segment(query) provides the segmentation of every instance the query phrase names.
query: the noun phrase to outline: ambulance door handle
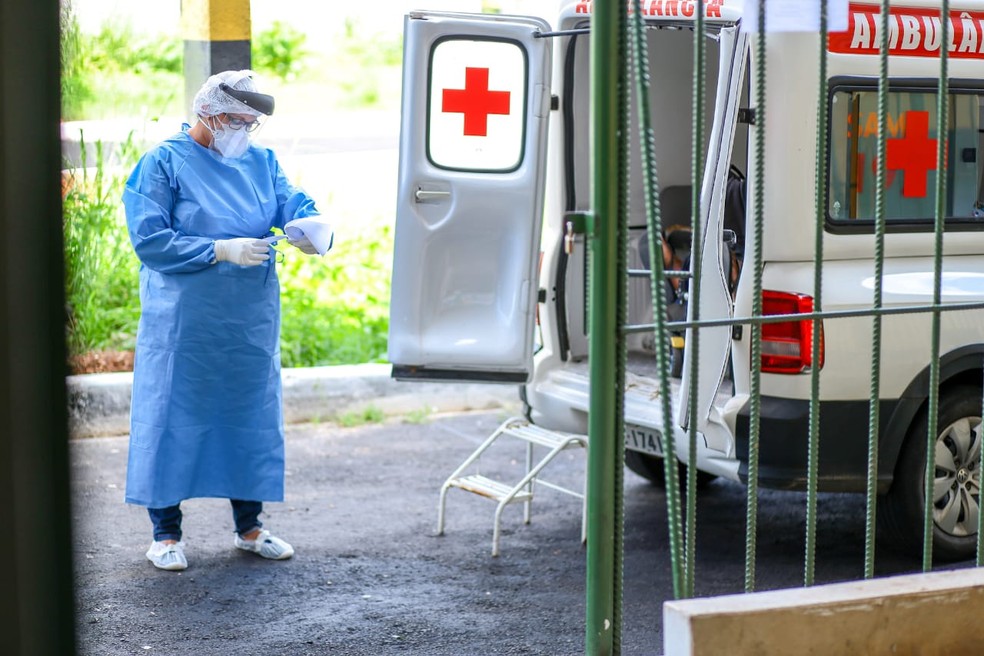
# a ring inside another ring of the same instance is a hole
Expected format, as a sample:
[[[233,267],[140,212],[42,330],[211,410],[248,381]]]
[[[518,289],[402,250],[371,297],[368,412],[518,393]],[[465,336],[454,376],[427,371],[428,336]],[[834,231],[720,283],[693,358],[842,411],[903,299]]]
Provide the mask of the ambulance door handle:
[[[415,192],[415,200],[418,202],[423,202],[435,200],[442,200],[451,197],[451,192],[447,190],[438,190],[418,188]]]

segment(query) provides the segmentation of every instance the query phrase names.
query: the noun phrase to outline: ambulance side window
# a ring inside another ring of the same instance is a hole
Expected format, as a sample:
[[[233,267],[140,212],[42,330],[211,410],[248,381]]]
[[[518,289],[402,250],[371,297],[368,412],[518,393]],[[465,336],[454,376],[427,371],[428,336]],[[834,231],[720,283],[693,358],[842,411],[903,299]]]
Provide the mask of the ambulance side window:
[[[523,162],[526,127],[528,64],[527,53],[520,43],[508,40],[449,37],[435,41],[430,54],[427,130],[427,157],[434,166],[444,169],[484,172],[509,172],[518,169]],[[465,65],[462,76],[462,61]]]
[[[937,174],[937,98],[935,87],[892,89],[887,97],[885,203],[886,222],[892,230],[925,230],[931,228],[935,214]],[[876,86],[835,87],[831,95],[829,174],[829,190],[827,202],[827,226],[834,232],[853,229],[872,230],[875,216],[878,134],[878,91]],[[947,134],[945,215],[949,229],[979,229],[984,223],[984,191],[982,187],[984,136],[981,130],[984,113],[984,91],[957,90],[950,93]]]

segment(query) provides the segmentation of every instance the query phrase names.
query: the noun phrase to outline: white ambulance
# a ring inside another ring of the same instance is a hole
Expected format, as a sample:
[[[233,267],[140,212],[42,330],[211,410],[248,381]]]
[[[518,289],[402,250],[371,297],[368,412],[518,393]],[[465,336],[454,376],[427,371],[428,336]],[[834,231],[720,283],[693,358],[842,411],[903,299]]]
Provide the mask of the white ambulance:
[[[529,419],[547,429],[586,433],[589,392],[585,249],[582,236],[565,250],[565,214],[589,208],[589,51],[592,2],[566,2],[554,26],[538,18],[415,11],[405,19],[404,87],[389,350],[394,377],[406,380],[480,381],[519,384]],[[750,226],[755,190],[755,37],[740,30],[741,12],[730,3],[707,1],[705,155],[699,214],[704,230],[700,308],[701,320],[752,316],[754,249],[762,248],[764,314],[808,313],[814,308],[815,171],[819,62],[817,34],[769,34],[768,48],[762,244],[748,227],[744,273],[734,283],[725,223],[726,195],[735,169],[747,175],[745,205]],[[864,491],[866,481],[873,318],[858,316],[824,320],[821,363],[811,362],[811,321],[766,324],[762,343],[760,484],[801,490],[806,483],[811,367],[820,367],[820,490]],[[886,308],[926,306],[933,301],[937,86],[941,40],[938,2],[906,0],[891,5],[883,303]],[[830,35],[824,101],[830,109],[828,179],[824,195],[822,309],[827,313],[873,307],[880,3],[850,3],[847,31]],[[984,1],[965,0],[951,4],[943,303],[984,302]],[[930,312],[885,315],[882,321],[878,481],[881,536],[915,552],[921,545],[931,327]],[[967,309],[941,313],[939,417],[934,502],[936,557],[968,558],[975,546],[979,498],[984,312]],[[644,1],[651,75],[651,107],[664,229],[690,224],[694,1]],[[706,476],[747,481],[751,329],[740,325],[700,329],[697,466]],[[662,422],[652,333],[629,338],[625,404],[627,465],[653,482],[662,482]],[[638,148],[633,154],[629,218],[630,268],[644,268],[648,254]],[[678,459],[687,460],[689,349],[681,378],[671,379]],[[629,323],[653,322],[649,279],[633,276],[629,284]]]

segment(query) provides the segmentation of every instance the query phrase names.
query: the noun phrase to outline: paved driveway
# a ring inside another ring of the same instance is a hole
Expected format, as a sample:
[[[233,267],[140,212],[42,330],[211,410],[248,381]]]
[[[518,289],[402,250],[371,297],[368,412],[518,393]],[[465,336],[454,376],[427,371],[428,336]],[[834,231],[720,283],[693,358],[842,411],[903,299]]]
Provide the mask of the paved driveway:
[[[353,428],[308,424],[287,429],[287,502],[268,505],[263,522],[295,545],[294,560],[270,563],[233,549],[231,512],[225,500],[193,500],[183,504],[189,569],[179,574],[155,570],[142,554],[151,540],[145,510],[122,503],[127,447],[126,437],[79,440],[72,443],[78,611],[81,653],[105,656],[120,654],[228,655],[537,654],[552,655],[583,654],[585,553],[579,542],[580,507],[576,500],[545,489],[534,505],[533,524],[522,526],[520,506],[506,509],[501,557],[490,557],[493,503],[454,489],[449,497],[447,536],[434,537],[438,491],[443,480],[504,417],[494,411],[434,417],[422,424],[390,423]],[[671,596],[663,492],[627,472],[623,654],[659,654],[661,647],[661,601]],[[698,508],[698,595],[740,592],[743,580],[745,488],[717,481],[701,495]],[[802,581],[803,495],[764,491],[760,503],[760,588],[795,586]],[[820,495],[819,581],[855,579],[862,573],[864,500],[857,495]],[[583,479],[584,454],[576,451],[554,462],[553,478],[576,485]],[[484,472],[514,476],[523,465],[520,449],[486,458]],[[918,564],[880,551],[879,574],[916,569]]]

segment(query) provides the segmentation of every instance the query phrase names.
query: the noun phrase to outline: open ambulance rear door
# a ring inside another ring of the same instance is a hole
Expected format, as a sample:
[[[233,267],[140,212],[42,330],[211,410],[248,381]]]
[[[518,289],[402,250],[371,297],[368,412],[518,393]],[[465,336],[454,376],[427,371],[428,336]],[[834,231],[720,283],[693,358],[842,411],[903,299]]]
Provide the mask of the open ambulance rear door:
[[[405,18],[403,90],[398,193],[390,314],[389,357],[395,378],[523,383],[532,373],[539,247],[544,189],[547,124],[550,108],[550,39],[539,38],[550,26],[539,18],[430,12],[413,12]]]
[[[691,302],[688,308],[688,320],[694,320],[696,308],[702,321],[733,318],[734,307],[729,287],[729,254],[723,238],[725,202],[728,174],[732,161],[736,129],[749,48],[747,35],[736,24],[722,27],[719,36],[719,73],[716,98],[701,193],[702,245],[694,244],[694,251],[701,259],[701,291],[698,303]],[[715,406],[728,367],[732,336],[731,326],[701,328],[698,341],[693,328],[687,330],[682,382],[677,415],[683,428],[689,428],[690,394],[693,358],[698,356],[696,414],[697,428],[711,449],[728,451],[732,442],[729,431],[720,417],[720,408]]]

